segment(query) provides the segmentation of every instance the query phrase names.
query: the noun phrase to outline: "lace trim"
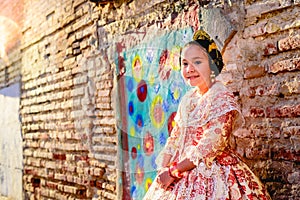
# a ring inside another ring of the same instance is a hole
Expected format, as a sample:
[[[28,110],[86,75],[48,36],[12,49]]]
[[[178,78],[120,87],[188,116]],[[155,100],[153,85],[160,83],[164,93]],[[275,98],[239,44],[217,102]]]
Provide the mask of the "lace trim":
[[[186,158],[190,160],[195,166],[198,166],[201,161],[202,163],[201,159],[203,159],[203,155],[202,154],[198,149],[196,146],[191,146],[193,145],[186,147]],[[207,164],[204,160],[203,162],[207,165]]]
[[[193,146],[188,147],[184,144],[184,140],[186,133],[185,131],[186,127],[191,127],[196,128],[204,126],[208,122],[221,116],[227,113],[232,111],[236,111],[236,119],[233,124],[232,132],[236,130],[240,125],[244,124],[244,120],[240,111],[239,106],[236,102],[231,92],[220,82],[216,82],[209,91],[204,94],[205,95],[201,95],[195,90],[191,90],[186,93],[179,105],[177,114],[174,119],[179,129],[179,135],[176,141],[176,146],[173,142],[173,146],[167,144],[156,158],[156,163],[159,169],[162,167],[163,160],[164,158],[164,154],[172,155],[170,162],[177,160],[179,155],[181,158],[184,152],[191,152],[190,160],[196,165],[198,165],[202,156],[197,147]]]
[[[196,128],[204,125],[211,120],[219,117],[231,111],[237,111],[238,115],[234,125],[234,129],[233,131],[237,129],[240,125],[244,124],[244,120],[241,113],[239,106],[236,102],[231,92],[220,82],[216,82],[209,91],[202,96],[198,94],[195,90],[191,90],[184,96],[182,101],[179,106],[178,113],[175,118],[175,122],[177,122],[178,126],[185,127],[192,127]]]

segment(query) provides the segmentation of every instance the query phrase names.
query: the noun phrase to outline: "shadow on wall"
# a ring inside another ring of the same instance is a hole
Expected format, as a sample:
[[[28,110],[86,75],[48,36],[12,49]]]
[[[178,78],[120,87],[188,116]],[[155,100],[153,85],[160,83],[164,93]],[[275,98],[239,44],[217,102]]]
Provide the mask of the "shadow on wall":
[[[19,117],[20,90],[20,85],[21,84],[17,83],[10,86],[0,90],[0,152],[0,196],[7,196],[5,197],[0,197],[0,199],[7,199],[6,197],[14,199],[22,199],[22,171],[23,167],[22,162],[22,144],[21,125]]]

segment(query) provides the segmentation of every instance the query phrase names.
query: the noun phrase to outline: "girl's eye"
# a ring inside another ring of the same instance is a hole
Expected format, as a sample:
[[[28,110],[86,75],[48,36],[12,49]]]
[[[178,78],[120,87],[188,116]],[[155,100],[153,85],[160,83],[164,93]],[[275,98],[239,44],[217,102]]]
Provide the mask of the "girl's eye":
[[[196,66],[197,65],[201,64],[201,61],[195,61]]]
[[[186,67],[188,64],[187,62],[183,62],[182,65]]]

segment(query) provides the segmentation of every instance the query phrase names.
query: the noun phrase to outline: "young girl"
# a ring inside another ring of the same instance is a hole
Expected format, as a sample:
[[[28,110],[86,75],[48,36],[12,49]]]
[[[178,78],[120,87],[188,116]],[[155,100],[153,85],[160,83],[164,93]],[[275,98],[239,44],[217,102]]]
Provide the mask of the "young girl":
[[[231,199],[238,200],[252,199],[267,200],[271,199],[262,183],[242,160],[234,153],[229,144],[230,136],[237,126],[243,122],[239,107],[230,91],[220,82],[215,80],[215,76],[222,70],[223,64],[220,53],[217,49],[215,44],[204,31],[198,31],[194,36],[194,40],[184,46],[181,53],[181,72],[183,77],[188,84],[193,87],[182,99],[177,112],[175,119],[176,124],[164,148],[156,160],[159,167],[158,174],[145,196],[143,200],[189,200],[193,199],[198,200],[227,200]]]

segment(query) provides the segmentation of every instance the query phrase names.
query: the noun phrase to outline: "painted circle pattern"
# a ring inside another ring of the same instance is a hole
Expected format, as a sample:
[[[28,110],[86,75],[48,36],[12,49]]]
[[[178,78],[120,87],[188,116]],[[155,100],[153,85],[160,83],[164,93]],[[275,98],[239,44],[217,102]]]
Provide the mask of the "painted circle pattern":
[[[137,87],[137,91],[136,91],[138,99],[142,102],[144,102],[146,100],[147,94],[147,85],[145,81],[143,80],[141,80],[138,85]]]
[[[157,95],[152,102],[150,108],[150,117],[153,124],[155,128],[161,128],[163,124],[165,116],[165,114],[163,110],[163,100],[161,96],[159,95]]]

